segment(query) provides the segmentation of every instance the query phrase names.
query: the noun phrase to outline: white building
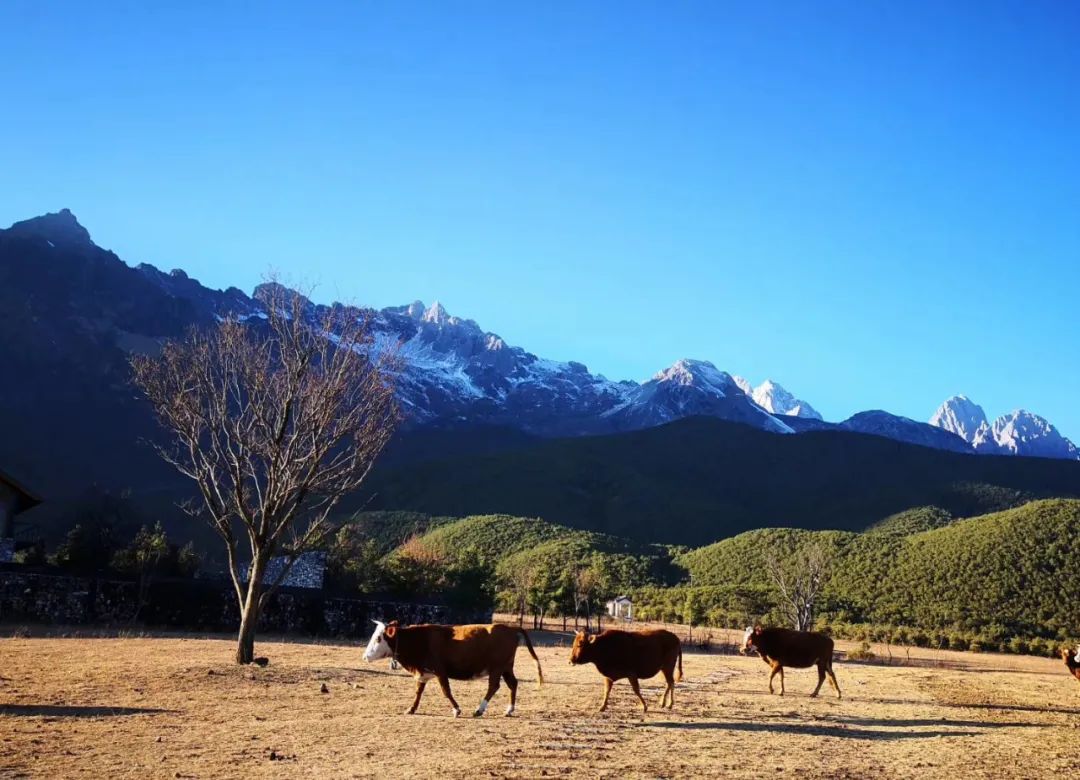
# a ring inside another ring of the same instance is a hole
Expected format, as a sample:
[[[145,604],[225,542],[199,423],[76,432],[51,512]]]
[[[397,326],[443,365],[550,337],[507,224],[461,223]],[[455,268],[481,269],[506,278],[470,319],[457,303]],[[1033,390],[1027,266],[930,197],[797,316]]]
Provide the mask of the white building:
[[[613,618],[629,621],[633,620],[633,607],[631,599],[626,596],[619,596],[606,602],[606,610],[608,615]]]

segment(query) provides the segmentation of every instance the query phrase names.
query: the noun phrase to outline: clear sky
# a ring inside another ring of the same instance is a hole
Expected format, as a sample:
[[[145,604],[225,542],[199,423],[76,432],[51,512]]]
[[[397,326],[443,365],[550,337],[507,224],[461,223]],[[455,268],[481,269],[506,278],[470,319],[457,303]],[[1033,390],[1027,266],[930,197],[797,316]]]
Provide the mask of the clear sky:
[[[129,262],[183,268],[209,286],[252,288],[269,268],[319,287],[315,297],[381,306],[431,299],[543,357],[578,360],[612,378],[643,379],[681,357],[703,358],[757,383],[770,376],[835,420],[869,407],[926,419],[947,395],[965,392],[994,416],[1022,406],[1042,414],[1080,442],[1080,4],[1069,0],[946,2],[786,2],[364,3],[178,3],[5,1],[0,7],[0,224],[69,206],[99,242]]]

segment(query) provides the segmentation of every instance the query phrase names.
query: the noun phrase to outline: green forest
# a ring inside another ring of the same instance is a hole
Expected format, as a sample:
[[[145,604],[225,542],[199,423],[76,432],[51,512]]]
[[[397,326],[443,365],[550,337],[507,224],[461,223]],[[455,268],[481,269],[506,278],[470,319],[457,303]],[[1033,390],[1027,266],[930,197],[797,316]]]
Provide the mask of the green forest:
[[[861,532],[775,528],[754,530],[696,549],[640,543],[607,534],[574,529],[538,519],[488,514],[456,520],[405,513],[360,513],[337,535],[330,556],[331,573],[337,588],[397,592],[469,603],[487,603],[530,619],[536,625],[565,617],[596,615],[609,597],[625,593],[634,599],[636,618],[721,627],[740,627],[756,621],[783,622],[766,561],[792,559],[808,547],[824,551],[828,561],[827,578],[816,608],[816,627],[842,637],[953,649],[1050,654],[1080,633],[1080,500],[1054,499],[1029,502],[1017,508],[959,520],[941,508],[923,507],[896,514]]]

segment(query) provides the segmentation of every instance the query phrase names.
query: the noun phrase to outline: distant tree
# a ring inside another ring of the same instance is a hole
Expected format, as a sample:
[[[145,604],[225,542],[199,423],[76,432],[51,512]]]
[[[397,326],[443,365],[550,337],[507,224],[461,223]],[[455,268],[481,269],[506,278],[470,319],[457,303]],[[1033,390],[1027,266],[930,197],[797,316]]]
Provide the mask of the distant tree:
[[[370,538],[358,525],[351,524],[341,527],[334,536],[327,552],[326,575],[329,583],[338,590],[365,593],[379,592],[390,588],[389,576],[382,551],[377,540]]]
[[[827,581],[831,555],[825,547],[815,544],[808,544],[786,559],[782,559],[775,552],[766,556],[766,571],[777,593],[780,611],[796,630],[807,631],[813,627],[815,606]]]
[[[153,528],[142,526],[128,546],[116,552],[112,560],[112,568],[135,575],[138,583],[137,602],[132,621],[136,620],[148,600],[149,590],[153,576],[162,562],[170,553],[170,546],[168,538],[159,521]],[[172,551],[175,558],[176,552],[174,547]]]
[[[195,577],[198,572],[201,565],[201,559],[192,542],[189,542],[177,551],[176,562],[176,573],[182,577]]]
[[[684,604],[684,619],[688,626],[688,641],[692,641],[692,631],[694,626],[704,619],[705,615],[705,611],[700,594],[692,588],[687,589],[686,598]]]
[[[414,535],[400,546],[386,562],[388,575],[393,584],[393,589],[407,595],[433,595],[445,589],[450,562],[449,556],[442,550],[435,546],[426,543],[420,535]]]
[[[584,610],[585,618],[585,627],[586,631],[590,630],[591,606],[599,587],[600,577],[595,567],[591,564],[579,564],[573,573],[572,586],[572,598],[574,603],[575,631],[578,626],[578,618]]]
[[[95,571],[107,568],[112,558],[116,545],[113,529],[111,523],[94,523],[88,524],[78,523],[68,531],[64,540],[57,548],[53,560],[58,567],[83,572]]]
[[[500,562],[497,568],[497,575],[500,587],[504,597],[504,603],[512,609],[518,616],[519,625],[523,625],[525,616],[530,603],[530,596],[537,575],[535,562],[526,556],[512,556]]]
[[[53,562],[60,567],[87,572],[107,569],[118,546],[118,537],[127,533],[133,533],[142,523],[143,518],[126,493],[114,493],[100,490],[95,487],[87,491],[61,510],[65,520],[70,524],[68,533],[53,555]]]
[[[187,506],[191,515],[205,517],[223,541],[241,617],[235,661],[244,665],[254,659],[254,638],[260,612],[301,553],[322,545],[332,526],[329,517],[342,498],[360,487],[395,428],[397,414],[390,363],[375,354],[368,316],[355,309],[335,305],[316,315],[307,299],[274,283],[264,287],[264,319],[227,317],[209,329],[193,330],[185,340],[167,343],[159,354],[132,358],[134,381],[149,400],[159,420],[171,436],[168,445],[157,448],[163,458],[197,486],[201,501]],[[287,558],[273,582],[263,582],[271,559],[281,553]],[[241,563],[241,540],[245,540],[251,563],[246,573]]]

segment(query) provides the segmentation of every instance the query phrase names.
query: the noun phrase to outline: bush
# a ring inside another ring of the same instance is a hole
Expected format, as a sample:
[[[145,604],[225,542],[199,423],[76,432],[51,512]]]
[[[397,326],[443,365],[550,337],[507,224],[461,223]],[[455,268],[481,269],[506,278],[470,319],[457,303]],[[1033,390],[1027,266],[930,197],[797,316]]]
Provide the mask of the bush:
[[[851,660],[862,661],[868,661],[873,660],[876,656],[872,651],[869,643],[864,640],[857,649],[851,651],[847,654],[847,658]]]
[[[1028,654],[1031,650],[1031,645],[1026,639],[1018,637],[1014,637],[1008,642],[1007,649],[1008,652],[1016,654]]]

